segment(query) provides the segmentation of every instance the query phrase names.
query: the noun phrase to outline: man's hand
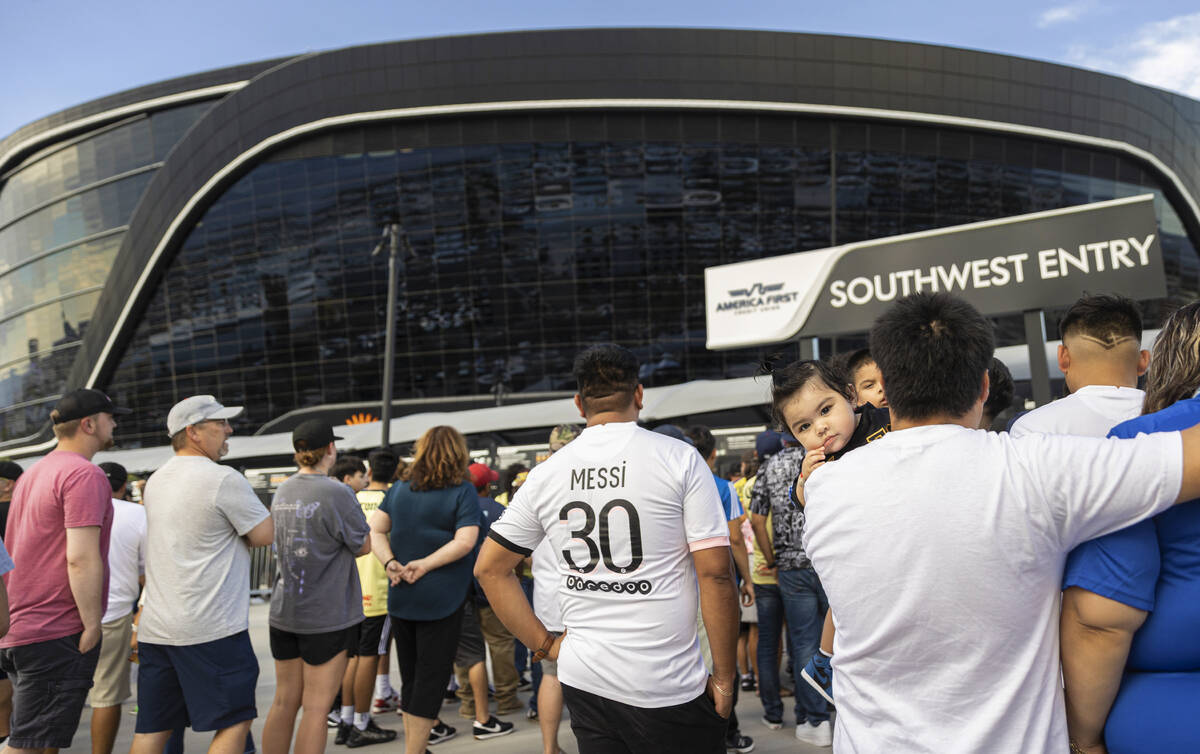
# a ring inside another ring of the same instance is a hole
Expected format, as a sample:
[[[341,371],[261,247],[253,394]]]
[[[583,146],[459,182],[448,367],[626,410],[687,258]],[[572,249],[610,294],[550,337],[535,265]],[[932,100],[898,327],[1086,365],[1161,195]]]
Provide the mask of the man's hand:
[[[706,692],[713,702],[717,712],[724,718],[729,718],[733,708],[733,684],[737,682],[735,678],[727,683],[721,683],[719,689],[715,679],[710,675],[707,682]],[[724,689],[724,694],[720,689]]]
[[[560,653],[561,646],[566,635],[565,629],[552,643],[547,653],[546,658],[552,661],[557,661]]]
[[[81,654],[85,654],[98,645],[101,638],[101,630],[99,626],[89,628],[85,627],[80,637],[78,648]]]
[[[741,595],[741,604],[745,607],[751,607],[754,603],[755,598],[751,585],[743,581],[740,586],[739,590]]]
[[[826,453],[823,447],[810,451],[806,452],[802,462],[801,473],[800,471],[801,479],[796,481],[801,483],[809,477],[814,470],[825,463]]]

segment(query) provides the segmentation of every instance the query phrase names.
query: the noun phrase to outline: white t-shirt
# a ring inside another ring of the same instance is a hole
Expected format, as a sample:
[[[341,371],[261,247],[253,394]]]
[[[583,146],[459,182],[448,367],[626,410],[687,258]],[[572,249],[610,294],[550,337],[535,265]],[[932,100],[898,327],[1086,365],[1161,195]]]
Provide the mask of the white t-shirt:
[[[1034,434],[1019,438],[946,424],[898,430],[816,470],[806,484],[804,545],[826,590],[836,629],[833,663],[838,709],[834,746],[841,754],[887,752],[1066,752],[1068,739],[1059,669],[1059,607],[1061,575],[1066,555],[1074,546],[1165,510],[1180,492],[1183,455],[1179,433],[1161,433],[1124,441]]]
[[[559,563],[558,596],[567,633],[558,657],[558,675],[563,684],[632,706],[654,709],[689,702],[704,691],[707,676],[696,635],[697,580],[691,551],[728,544],[728,529],[711,472],[692,446],[627,422],[595,425],[532,470],[504,515],[492,526],[489,536],[509,549],[526,555],[547,538]]]
[[[559,591],[564,573],[560,569],[560,562],[549,539],[544,539],[532,552],[533,608],[536,616],[549,631],[562,632],[564,628],[559,600]]]
[[[1071,394],[1033,410],[1017,419],[1009,430],[1013,438],[1032,433],[1059,434],[1105,437],[1114,425],[1140,415],[1144,398],[1144,391],[1135,388],[1097,385],[1084,386]]]
[[[143,492],[148,527],[146,565],[146,595],[139,630],[139,641],[157,644],[184,646],[213,641],[248,630],[250,549],[243,537],[270,515],[266,507],[255,494],[246,478],[234,469],[197,456],[174,456],[149,477]]]
[[[108,554],[110,573],[107,609],[101,621],[106,624],[129,615],[139,594],[139,578],[145,569],[147,533],[147,519],[145,510],[141,505],[123,500],[113,499],[114,514]]]

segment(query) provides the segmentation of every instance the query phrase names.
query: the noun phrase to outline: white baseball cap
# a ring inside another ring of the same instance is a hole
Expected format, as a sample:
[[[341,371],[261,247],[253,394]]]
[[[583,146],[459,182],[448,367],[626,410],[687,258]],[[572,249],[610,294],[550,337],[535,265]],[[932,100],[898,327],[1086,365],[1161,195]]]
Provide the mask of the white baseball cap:
[[[226,407],[221,404],[211,395],[199,395],[187,398],[179,402],[170,410],[167,420],[168,437],[172,437],[187,427],[208,420],[216,420],[234,418],[243,412],[243,406]]]

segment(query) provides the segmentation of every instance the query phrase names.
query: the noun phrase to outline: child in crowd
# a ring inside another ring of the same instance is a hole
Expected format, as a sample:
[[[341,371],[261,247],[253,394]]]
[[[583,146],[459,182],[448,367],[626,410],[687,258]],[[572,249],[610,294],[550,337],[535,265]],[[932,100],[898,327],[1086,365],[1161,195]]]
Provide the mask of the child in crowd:
[[[783,424],[806,450],[800,474],[792,488],[792,500],[795,505],[803,507],[803,482],[820,466],[881,437],[890,430],[890,415],[886,408],[877,407],[876,401],[886,406],[879,370],[869,353],[864,350],[851,355],[844,372],[826,362],[812,361],[795,362],[774,375],[774,411]],[[825,618],[819,650],[801,671],[801,676],[829,702],[833,704],[831,664],[834,634],[832,614],[828,612]],[[858,393],[855,386],[863,386],[863,393]]]

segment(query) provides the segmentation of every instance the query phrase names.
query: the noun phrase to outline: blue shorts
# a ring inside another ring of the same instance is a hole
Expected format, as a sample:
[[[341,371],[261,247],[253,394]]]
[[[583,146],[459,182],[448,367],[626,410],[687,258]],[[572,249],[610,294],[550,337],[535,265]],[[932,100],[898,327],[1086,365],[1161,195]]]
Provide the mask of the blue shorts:
[[[256,717],[255,691],[259,673],[259,666],[247,630],[228,637],[196,645],[176,646],[138,642],[139,661],[137,698],[138,708],[136,733],[154,733],[189,727],[198,732],[221,730]]]

